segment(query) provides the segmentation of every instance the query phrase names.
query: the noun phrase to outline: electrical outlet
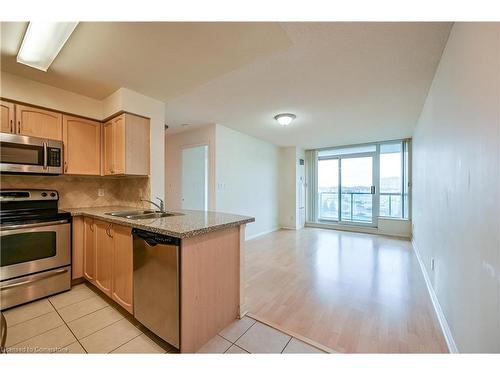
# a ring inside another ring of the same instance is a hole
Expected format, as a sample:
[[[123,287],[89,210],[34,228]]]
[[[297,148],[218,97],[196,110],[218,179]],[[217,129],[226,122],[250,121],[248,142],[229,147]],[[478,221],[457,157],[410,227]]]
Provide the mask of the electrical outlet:
[[[103,197],[105,194],[105,192],[103,188],[99,188],[98,191],[98,195],[99,197]]]
[[[431,270],[435,271],[434,270],[435,268],[435,259],[433,258],[431,258],[431,262],[430,267],[431,265]]]

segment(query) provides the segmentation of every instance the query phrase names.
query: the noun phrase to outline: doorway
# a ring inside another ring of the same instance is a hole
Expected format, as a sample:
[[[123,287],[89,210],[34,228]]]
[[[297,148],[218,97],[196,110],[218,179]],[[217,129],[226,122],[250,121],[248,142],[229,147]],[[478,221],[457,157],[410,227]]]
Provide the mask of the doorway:
[[[187,147],[182,149],[182,179],[181,183],[182,189],[182,209],[193,210],[208,210],[208,145],[198,145],[200,146]]]

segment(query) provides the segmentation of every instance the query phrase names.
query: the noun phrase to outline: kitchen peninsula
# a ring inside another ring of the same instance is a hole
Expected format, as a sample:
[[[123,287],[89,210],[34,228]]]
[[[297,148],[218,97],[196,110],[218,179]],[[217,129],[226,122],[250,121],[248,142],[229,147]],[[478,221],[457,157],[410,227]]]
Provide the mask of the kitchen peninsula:
[[[172,213],[168,216],[149,219],[138,219],[116,216],[121,213],[138,212],[139,208],[119,206],[66,209],[73,215],[73,247],[72,274],[75,281],[83,279],[91,283],[129,312],[135,315],[134,303],[137,292],[134,288],[134,269],[138,267],[134,262],[134,250],[132,230],[140,230],[171,238],[179,244],[177,265],[178,269],[178,339],[171,343],[179,348],[182,353],[190,353],[195,352],[222,329],[244,313],[242,282],[243,248],[245,225],[256,220],[250,217],[215,212],[182,210]],[[152,285],[148,293],[158,293],[152,298],[163,299],[163,293],[168,294],[168,285]]]

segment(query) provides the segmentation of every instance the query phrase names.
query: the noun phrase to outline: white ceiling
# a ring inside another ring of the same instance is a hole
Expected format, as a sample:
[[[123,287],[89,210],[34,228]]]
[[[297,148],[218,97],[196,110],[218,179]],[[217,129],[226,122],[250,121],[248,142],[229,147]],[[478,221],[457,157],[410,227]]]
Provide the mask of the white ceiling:
[[[450,23],[138,23],[84,22],[79,25],[47,73],[17,64],[15,58],[27,23],[1,23],[1,70],[96,98],[102,99],[121,86],[167,102],[167,121],[173,132],[179,131],[181,123],[192,124],[182,130],[208,123],[218,123],[279,145],[296,145],[308,148],[398,138],[410,136],[417,120],[451,27]],[[287,128],[279,127],[272,117],[279,112],[293,112],[298,118]]]
[[[218,123],[282,146],[295,145],[310,148],[410,137],[417,121],[451,27],[451,23],[287,23],[281,24],[292,42],[291,46],[215,79],[167,103],[167,122],[174,131],[179,124]],[[298,116],[287,129],[278,125],[272,117],[279,112],[292,112]]]
[[[290,42],[284,30],[277,23],[221,23],[145,22],[80,22],[75,30],[49,69],[47,73],[16,63],[16,57],[27,26],[27,22],[1,22],[1,70],[101,100],[122,86],[151,97],[164,101],[187,91],[222,74],[247,64],[252,61],[275,51],[289,46]]]

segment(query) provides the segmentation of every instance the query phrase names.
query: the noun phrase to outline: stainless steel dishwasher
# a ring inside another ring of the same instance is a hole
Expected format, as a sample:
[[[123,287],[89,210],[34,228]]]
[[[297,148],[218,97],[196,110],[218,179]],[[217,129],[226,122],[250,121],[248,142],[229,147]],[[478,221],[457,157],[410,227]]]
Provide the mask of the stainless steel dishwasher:
[[[133,228],[132,232],[133,236],[134,304],[134,317],[151,331],[172,345],[179,349],[180,323],[179,325],[180,306],[179,255],[180,239]]]

